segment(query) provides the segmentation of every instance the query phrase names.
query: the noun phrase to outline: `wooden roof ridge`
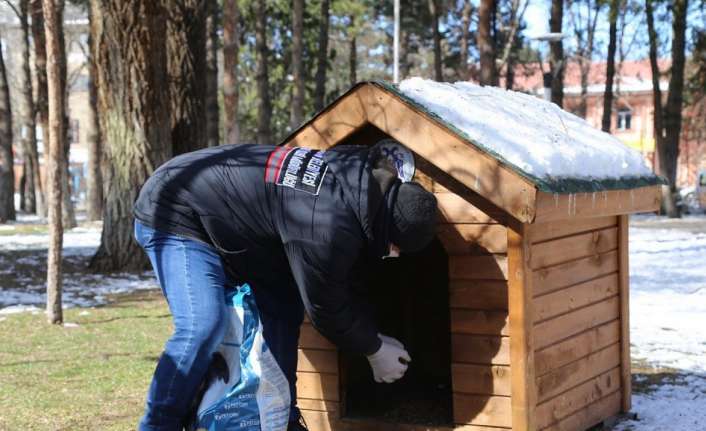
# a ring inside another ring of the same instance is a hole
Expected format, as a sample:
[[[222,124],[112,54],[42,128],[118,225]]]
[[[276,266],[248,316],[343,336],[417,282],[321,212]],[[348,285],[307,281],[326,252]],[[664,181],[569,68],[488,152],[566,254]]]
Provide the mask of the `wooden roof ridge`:
[[[369,123],[403,144],[469,190],[478,194],[523,223],[529,223],[578,217],[624,214],[636,212],[653,211],[659,207],[662,179],[656,175],[652,176],[600,181],[568,178],[554,181],[542,179],[523,171],[493,151],[472,141],[466,134],[403,94],[396,86],[382,81],[364,81],[355,85],[285,138],[282,144],[324,149],[333,146]]]

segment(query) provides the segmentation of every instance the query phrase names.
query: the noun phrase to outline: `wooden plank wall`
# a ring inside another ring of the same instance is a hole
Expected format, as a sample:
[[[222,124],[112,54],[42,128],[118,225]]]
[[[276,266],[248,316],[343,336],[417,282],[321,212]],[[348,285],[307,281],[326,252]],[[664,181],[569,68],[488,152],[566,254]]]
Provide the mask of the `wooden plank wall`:
[[[463,197],[451,192],[445,187],[419,172],[415,179],[436,194],[440,214],[438,234],[449,256],[449,295],[452,348],[452,382],[455,428],[466,431],[500,430],[511,428],[511,385],[508,310],[507,267],[507,229],[502,223],[504,219],[502,214],[482,211]]]
[[[582,430],[620,412],[622,392],[621,375],[621,314],[619,244],[620,240],[617,216],[609,216],[535,224],[529,231],[531,246],[530,266],[532,273],[534,319],[535,373],[537,396],[536,422],[538,430]]]

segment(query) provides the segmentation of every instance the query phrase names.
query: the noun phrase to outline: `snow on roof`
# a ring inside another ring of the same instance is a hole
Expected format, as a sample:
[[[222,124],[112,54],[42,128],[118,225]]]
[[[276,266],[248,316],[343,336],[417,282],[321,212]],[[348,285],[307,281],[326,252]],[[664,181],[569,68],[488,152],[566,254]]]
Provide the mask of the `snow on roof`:
[[[554,104],[527,94],[491,87],[483,87],[467,82],[443,83],[417,78],[411,78],[401,82],[398,88],[402,94],[462,134],[474,144],[532,179],[550,183],[568,179],[574,179],[591,181],[620,180],[649,177],[657,179],[639,152],[624,145],[616,138],[593,127],[584,120],[563,110]]]

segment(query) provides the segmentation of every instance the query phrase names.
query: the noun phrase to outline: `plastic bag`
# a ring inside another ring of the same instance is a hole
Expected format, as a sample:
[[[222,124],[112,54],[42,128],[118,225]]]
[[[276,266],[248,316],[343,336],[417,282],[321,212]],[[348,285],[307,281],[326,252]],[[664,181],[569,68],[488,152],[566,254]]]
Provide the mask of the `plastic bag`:
[[[191,429],[201,431],[285,431],[288,425],[290,402],[289,384],[263,337],[263,328],[253,294],[249,285],[245,284],[226,294],[226,301],[232,311],[224,339],[214,355],[204,385],[205,389],[197,410],[196,417]]]

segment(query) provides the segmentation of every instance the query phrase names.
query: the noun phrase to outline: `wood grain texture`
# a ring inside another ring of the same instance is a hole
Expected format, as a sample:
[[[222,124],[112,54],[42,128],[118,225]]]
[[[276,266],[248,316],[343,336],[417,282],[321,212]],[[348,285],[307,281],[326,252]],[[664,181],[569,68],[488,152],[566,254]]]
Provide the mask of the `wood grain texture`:
[[[453,396],[454,410],[454,422],[460,424],[468,424],[488,426],[512,427],[511,401],[510,397],[475,395],[456,393]]]
[[[548,268],[544,268],[533,271],[533,292],[535,296],[541,295],[576,284],[590,280],[597,277],[618,271],[618,251],[612,251],[610,252],[588,257],[569,262]]]
[[[566,288],[535,298],[534,302],[535,312],[534,318],[536,323],[583,307],[609,298],[619,294],[619,285],[618,274],[614,273],[586,282],[582,283]]]
[[[508,229],[508,285],[510,338],[510,357],[512,373],[511,383],[512,387],[512,425],[514,430],[529,431],[535,430],[535,419],[536,395],[534,356],[534,314],[532,296],[532,273],[530,267],[531,256],[530,252],[531,248],[528,235],[529,225],[523,225],[517,231],[513,228]]]
[[[336,350],[336,347],[322,335],[309,323],[302,323],[300,330],[299,347],[303,349]]]
[[[622,412],[629,412],[631,408],[631,369],[629,311],[629,222],[629,218],[626,214],[619,217],[619,249],[618,254],[619,258],[620,308],[621,340],[621,363],[622,397],[621,402],[622,408]]]
[[[442,224],[437,227],[437,235],[444,245],[445,249],[449,255],[481,254],[483,253],[504,254],[507,250],[507,230],[504,226],[497,224],[460,224]]]
[[[598,217],[571,219],[532,224],[529,233],[530,242],[534,244],[540,242],[562,237],[567,236],[571,236],[585,232],[617,226],[617,218],[613,216]]]
[[[338,412],[340,408],[339,402],[309,399],[298,397],[297,402],[297,406],[301,409],[308,410],[312,410],[326,412]]]
[[[453,280],[507,280],[507,256],[494,254],[496,255],[484,255],[476,256],[472,255],[456,256],[449,256],[449,278]]]
[[[607,418],[609,418],[619,413],[621,406],[621,394],[619,391],[611,394],[567,417],[556,423],[542,429],[542,431],[567,431],[586,430],[595,425],[599,424]]]
[[[451,280],[449,283],[449,303],[451,307],[490,310],[507,310],[508,306],[507,281],[478,280]]]
[[[338,352],[336,351],[304,349],[298,349],[298,362],[297,367],[298,371],[315,372],[320,372],[332,374],[338,374]]]
[[[452,386],[453,392],[472,394],[483,394],[509,396],[511,395],[511,371],[509,366],[463,364],[457,363],[451,365],[452,379]]]
[[[504,311],[470,310],[464,309],[454,309],[450,309],[450,314],[451,332],[461,334],[493,335],[498,336],[502,335],[505,336],[509,335],[508,313]]]
[[[502,216],[502,214],[490,214],[480,209],[458,195],[454,193],[445,192],[443,193],[435,193],[441,223],[474,223],[497,224]]]
[[[495,365],[510,365],[510,341],[508,337],[487,336],[479,335],[451,334],[452,346],[452,363],[494,364]]]
[[[608,228],[591,232],[540,243],[536,244],[532,246],[532,256],[530,265],[534,269],[543,268],[582,258],[598,255],[613,250],[617,248],[617,228]]]
[[[579,385],[556,397],[548,400],[537,406],[537,424],[539,428],[545,427],[557,422],[599,400],[605,396],[614,393],[620,389],[620,368],[616,367],[602,374]]]
[[[584,217],[594,217],[654,211],[659,209],[661,198],[661,186],[650,186],[627,190],[615,190],[591,193],[559,194],[536,192],[536,212],[535,223]]]
[[[539,323],[534,328],[534,342],[536,349],[541,349],[585,331],[616,319],[619,317],[619,296],[614,296],[604,301],[602,301]]]
[[[544,375],[537,378],[537,398],[540,403],[552,398],[611,369],[620,366],[620,345],[616,343],[610,346],[571,363],[556,369]]]
[[[535,352],[535,359],[536,373],[538,377],[548,373],[552,370],[556,369],[618,342],[620,339],[620,323],[618,319],[596,327],[549,347]]]
[[[327,374],[307,372],[297,372],[297,381],[296,385],[298,397],[308,399],[331,401],[339,401],[339,383],[338,376],[333,374]]]

